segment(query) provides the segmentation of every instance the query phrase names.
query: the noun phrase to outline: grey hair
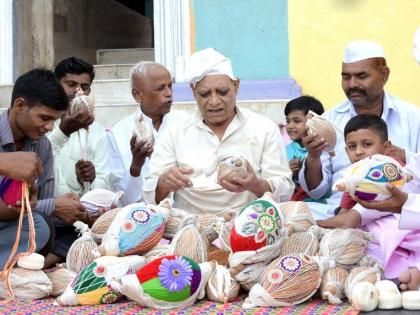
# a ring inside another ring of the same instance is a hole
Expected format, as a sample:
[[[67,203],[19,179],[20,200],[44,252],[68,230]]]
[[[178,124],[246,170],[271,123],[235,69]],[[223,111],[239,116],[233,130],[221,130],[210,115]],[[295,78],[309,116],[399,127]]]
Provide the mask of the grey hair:
[[[130,69],[130,78],[132,88],[133,86],[133,82],[135,78],[139,78],[143,79],[146,75],[147,72],[151,69],[155,67],[163,67],[164,69],[164,66],[158,63],[151,61],[140,61]]]

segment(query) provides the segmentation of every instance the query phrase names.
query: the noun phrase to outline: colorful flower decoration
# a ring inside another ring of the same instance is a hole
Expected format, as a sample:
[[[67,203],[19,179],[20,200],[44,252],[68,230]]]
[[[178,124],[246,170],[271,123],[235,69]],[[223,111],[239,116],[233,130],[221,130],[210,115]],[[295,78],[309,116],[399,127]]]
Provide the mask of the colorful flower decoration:
[[[180,256],[175,257],[177,258],[171,259],[163,259],[159,269],[158,275],[161,283],[163,287],[172,292],[181,291],[188,286],[190,286],[192,278],[193,272],[190,264]]]
[[[104,277],[106,273],[106,267],[103,265],[99,265],[97,266],[93,269],[94,276],[95,275],[97,277]]]
[[[280,265],[283,270],[289,272],[294,273],[298,271],[301,268],[302,264],[301,260],[295,256],[286,256],[280,261]]]
[[[119,299],[121,296],[121,294],[117,292],[113,291],[111,291],[103,295],[101,299],[100,298],[100,303],[103,304],[110,304],[114,303],[119,300]]]
[[[144,210],[136,210],[132,212],[132,218],[133,218],[135,222],[140,223],[145,223],[149,221],[150,216],[148,212]]]
[[[283,274],[280,270],[274,269],[275,270],[271,270],[268,275],[268,280],[272,283],[273,283],[277,284],[282,282],[283,280]]]
[[[131,220],[127,220],[122,224],[121,228],[124,233],[130,233],[134,231],[136,226],[136,223]]]

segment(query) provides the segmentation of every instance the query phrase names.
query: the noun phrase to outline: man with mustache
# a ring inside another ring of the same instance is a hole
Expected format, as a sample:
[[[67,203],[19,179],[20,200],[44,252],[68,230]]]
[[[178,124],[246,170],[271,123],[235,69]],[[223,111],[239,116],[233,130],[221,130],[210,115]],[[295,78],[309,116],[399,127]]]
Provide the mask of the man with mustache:
[[[389,136],[392,143],[391,155],[407,163],[409,162],[414,153],[420,151],[420,110],[415,106],[385,92],[384,87],[388,79],[390,72],[386,62],[384,50],[381,45],[367,40],[352,41],[346,46],[342,65],[341,80],[343,89],[348,99],[325,113],[324,116],[342,131],[346,123],[353,117],[360,114],[374,114],[379,116],[387,123]],[[339,178],[341,170],[351,164],[344,150],[344,136],[337,132],[337,143],[335,149],[336,156],[332,157],[322,150],[326,147],[325,139],[319,136],[307,136],[302,138],[302,143],[308,150],[308,155],[299,174],[299,180],[302,187],[311,198],[321,198]],[[339,204],[342,193],[334,192],[327,201],[327,206],[315,203],[308,203],[311,209],[315,219],[325,219],[333,215]]]
[[[132,68],[130,74],[132,96],[139,105],[138,109],[133,113],[116,124],[108,134],[110,173],[111,188],[115,191],[124,191],[125,195],[122,203],[126,205],[143,200],[143,187],[144,179],[148,171],[148,162],[150,157],[153,152],[153,143],[147,139],[137,139],[133,134],[133,130],[136,120],[142,119],[145,127],[152,133],[155,140],[161,132],[173,123],[180,123],[189,115],[180,111],[171,111],[172,103],[172,80],[170,72],[162,65],[158,63],[149,61],[141,61]]]

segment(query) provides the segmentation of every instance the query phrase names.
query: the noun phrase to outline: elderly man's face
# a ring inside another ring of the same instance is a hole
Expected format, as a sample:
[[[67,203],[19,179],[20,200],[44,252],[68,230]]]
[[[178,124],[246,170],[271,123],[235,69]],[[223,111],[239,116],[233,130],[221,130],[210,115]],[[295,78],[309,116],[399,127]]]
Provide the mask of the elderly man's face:
[[[239,80],[234,81],[226,75],[220,74],[222,75],[208,75],[198,82],[193,92],[199,107],[202,113],[204,121],[209,127],[227,127],[234,117],[235,113],[236,96],[239,88]]]
[[[133,96],[136,101],[141,104],[142,111],[149,117],[153,118],[153,116],[163,116],[170,111],[172,103],[172,80],[169,72],[163,67],[159,67],[150,68],[143,79],[139,78],[134,78],[133,82],[132,93]]]
[[[379,60],[374,58],[373,58],[347,64],[343,63],[342,66],[342,87],[348,99],[356,106],[360,106],[369,107],[375,104],[383,95],[383,88],[389,76],[389,68]]]

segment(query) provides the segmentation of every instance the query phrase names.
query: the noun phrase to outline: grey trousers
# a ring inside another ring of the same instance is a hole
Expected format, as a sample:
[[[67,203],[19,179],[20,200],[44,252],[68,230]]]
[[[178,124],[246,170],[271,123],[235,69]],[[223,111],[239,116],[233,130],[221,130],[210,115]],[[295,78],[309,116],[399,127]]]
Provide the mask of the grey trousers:
[[[14,243],[16,239],[16,235],[18,226],[18,218],[17,220],[8,222],[0,222],[0,270],[2,270],[9,257]],[[35,227],[36,235],[36,251],[40,251],[47,243],[49,239],[50,235],[50,230],[49,226],[43,216],[39,214],[34,212],[33,217]],[[29,235],[29,223],[26,217],[23,222],[18,249],[17,248],[17,253],[23,252],[27,251],[28,247]]]

